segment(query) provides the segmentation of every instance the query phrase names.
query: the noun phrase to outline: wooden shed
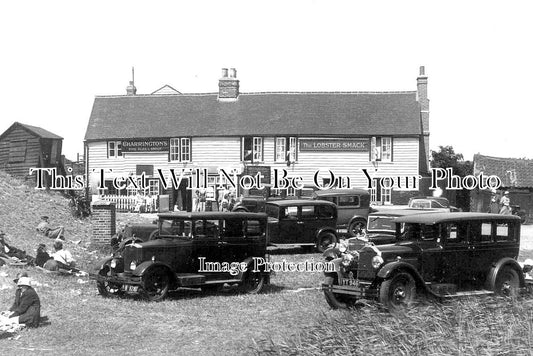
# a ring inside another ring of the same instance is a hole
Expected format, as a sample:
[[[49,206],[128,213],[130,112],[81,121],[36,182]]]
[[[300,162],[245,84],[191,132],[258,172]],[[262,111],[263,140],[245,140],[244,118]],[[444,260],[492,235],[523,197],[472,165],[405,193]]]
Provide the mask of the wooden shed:
[[[16,122],[0,135],[0,168],[12,175],[28,179],[34,179],[36,175],[29,176],[29,168],[57,168],[58,172],[62,171],[62,160],[61,155],[63,138],[42,128]]]

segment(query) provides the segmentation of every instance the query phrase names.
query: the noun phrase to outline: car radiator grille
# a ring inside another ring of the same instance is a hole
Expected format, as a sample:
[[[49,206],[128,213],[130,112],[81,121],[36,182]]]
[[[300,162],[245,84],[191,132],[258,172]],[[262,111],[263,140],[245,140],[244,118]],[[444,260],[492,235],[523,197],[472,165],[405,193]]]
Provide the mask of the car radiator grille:
[[[372,258],[377,254],[373,251],[366,251],[360,254],[359,259],[358,265],[357,274],[358,279],[374,279],[376,275],[375,271],[372,267]]]

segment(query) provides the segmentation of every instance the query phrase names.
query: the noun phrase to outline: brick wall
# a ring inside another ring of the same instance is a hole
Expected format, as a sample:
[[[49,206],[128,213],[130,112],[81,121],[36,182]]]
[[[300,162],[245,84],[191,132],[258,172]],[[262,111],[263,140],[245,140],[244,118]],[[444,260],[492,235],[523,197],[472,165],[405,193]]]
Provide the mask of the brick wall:
[[[115,204],[107,201],[96,201],[91,204],[92,210],[92,224],[91,245],[109,245],[111,237],[116,233],[116,213]]]

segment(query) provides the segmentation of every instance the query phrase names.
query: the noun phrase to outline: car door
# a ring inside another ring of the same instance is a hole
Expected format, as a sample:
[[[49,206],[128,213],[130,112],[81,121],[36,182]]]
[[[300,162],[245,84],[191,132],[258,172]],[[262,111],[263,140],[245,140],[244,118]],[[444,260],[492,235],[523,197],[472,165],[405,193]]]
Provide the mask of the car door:
[[[442,269],[443,282],[456,284],[460,286],[472,278],[471,261],[470,263],[471,251],[468,241],[468,221],[459,221],[443,224],[442,237],[443,235],[443,245],[442,258],[438,267]]]
[[[279,229],[279,234],[278,243],[296,243],[301,240],[301,236],[303,231],[302,227],[303,223],[299,218],[299,206],[295,205],[288,206],[280,206]]]
[[[197,219],[193,221],[193,228],[194,256],[195,260],[193,264],[195,270],[191,271],[198,273],[202,263],[211,262],[220,262],[220,254],[218,242],[219,242],[219,224],[218,220]],[[204,272],[201,274],[209,275],[214,273]],[[205,268],[201,269],[205,271]]]

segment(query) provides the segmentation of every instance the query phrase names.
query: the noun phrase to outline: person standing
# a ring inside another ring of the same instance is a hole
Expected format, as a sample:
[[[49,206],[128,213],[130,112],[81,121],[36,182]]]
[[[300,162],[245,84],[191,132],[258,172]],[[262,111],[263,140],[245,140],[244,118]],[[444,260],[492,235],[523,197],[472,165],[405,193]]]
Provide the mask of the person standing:
[[[194,212],[199,211],[200,195],[199,191],[197,190],[196,190],[192,200],[193,205],[192,207],[192,211]]]
[[[491,198],[489,208],[489,213],[498,214],[500,210],[498,201],[495,190],[493,190],[491,196]]]
[[[501,208],[499,213],[503,215],[512,215],[512,212],[510,207],[510,203],[509,192],[507,191],[505,191],[503,196],[500,200],[500,202]]]

